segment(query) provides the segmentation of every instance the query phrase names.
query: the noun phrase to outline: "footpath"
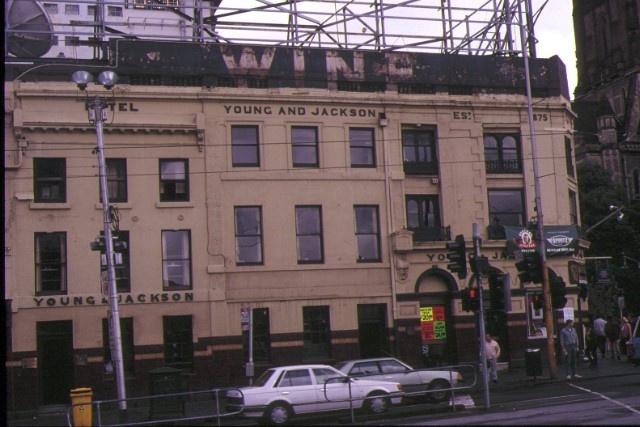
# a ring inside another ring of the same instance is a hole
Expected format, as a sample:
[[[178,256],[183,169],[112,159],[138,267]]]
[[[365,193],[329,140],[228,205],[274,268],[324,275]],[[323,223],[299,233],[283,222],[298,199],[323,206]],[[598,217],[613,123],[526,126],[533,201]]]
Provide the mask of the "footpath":
[[[489,390],[505,390],[529,387],[534,384],[538,386],[548,383],[567,381],[563,365],[558,366],[558,376],[551,380],[547,366],[542,366],[542,376],[528,376],[526,367],[502,370],[498,372],[498,383],[489,382]],[[598,367],[590,367],[588,362],[580,358],[577,367],[577,373],[582,377],[571,380],[576,383],[595,378],[608,378],[616,376],[622,376],[640,374],[640,366],[635,366],[622,356],[622,360],[608,358],[606,359],[598,358]],[[43,426],[69,426],[67,415],[69,407],[65,405],[40,410],[37,414],[23,414],[19,417],[15,414],[7,413],[6,425],[10,427]],[[477,384],[470,394],[475,397],[482,393],[482,384]],[[432,410],[441,413],[447,408],[439,405]],[[465,405],[456,405],[457,408],[464,409]]]

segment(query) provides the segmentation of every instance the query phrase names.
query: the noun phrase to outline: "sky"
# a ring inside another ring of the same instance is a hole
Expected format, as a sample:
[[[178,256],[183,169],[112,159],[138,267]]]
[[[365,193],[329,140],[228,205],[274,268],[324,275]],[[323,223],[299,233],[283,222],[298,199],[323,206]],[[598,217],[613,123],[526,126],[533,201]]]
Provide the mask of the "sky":
[[[557,55],[561,58],[567,69],[569,91],[573,100],[573,93],[577,84],[577,76],[572,11],[573,5],[571,0],[549,0],[543,10],[535,25],[535,34],[538,41],[536,48],[537,57],[542,58],[546,58]],[[537,10],[544,2],[543,0],[533,0],[533,11]]]

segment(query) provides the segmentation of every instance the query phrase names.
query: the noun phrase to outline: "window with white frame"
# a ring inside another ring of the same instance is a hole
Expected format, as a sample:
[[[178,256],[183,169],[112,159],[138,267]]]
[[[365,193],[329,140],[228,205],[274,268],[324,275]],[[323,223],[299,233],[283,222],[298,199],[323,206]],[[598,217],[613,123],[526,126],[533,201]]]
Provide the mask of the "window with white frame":
[[[190,230],[164,230],[162,233],[162,264],[163,286],[163,290],[187,290],[192,288],[191,271],[191,255]]]
[[[234,207],[235,227],[236,253],[236,265],[257,265],[263,263],[262,246],[262,228],[261,207],[255,206]]]
[[[350,128],[349,133],[350,149],[351,167],[375,167],[376,162],[375,155],[374,128]]]
[[[39,232],[35,234],[35,248],[36,294],[40,295],[45,294],[63,294],[67,292],[67,276],[66,253],[66,232],[61,232],[43,233]]]
[[[378,206],[368,206],[354,206],[355,228],[355,232],[357,255],[357,262],[381,262],[380,247],[380,235],[378,215]]]
[[[321,206],[296,206],[295,210],[296,222],[296,230],[297,256],[299,264],[323,263],[323,240],[321,210]]]

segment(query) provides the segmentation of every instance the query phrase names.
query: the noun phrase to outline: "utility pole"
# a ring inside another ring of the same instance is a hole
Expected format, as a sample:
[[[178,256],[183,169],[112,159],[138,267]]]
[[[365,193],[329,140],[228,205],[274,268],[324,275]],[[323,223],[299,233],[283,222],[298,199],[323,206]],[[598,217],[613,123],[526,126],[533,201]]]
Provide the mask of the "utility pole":
[[[476,277],[479,299],[479,309],[477,313],[478,317],[481,367],[482,381],[484,393],[484,405],[485,409],[490,409],[490,402],[488,382],[486,357],[485,340],[486,335],[485,331],[483,301],[483,290],[481,278],[482,276],[482,269],[479,264],[480,256],[480,249],[481,241],[478,224],[473,222],[472,229],[474,252],[474,259],[472,262],[476,262]]]
[[[106,109],[111,103],[104,98],[96,95],[93,99],[87,98],[86,105],[90,124],[95,124],[97,141],[97,149],[99,172],[100,193],[103,215],[103,232],[105,253],[106,259],[109,302],[110,352],[114,367],[120,416],[124,416],[127,408],[120,322],[114,260],[113,239],[111,228],[110,206],[108,198],[107,187],[106,165],[104,153],[103,132],[103,123],[106,119]],[[72,74],[72,80],[77,84],[79,89],[85,91],[87,84],[93,80],[93,76],[85,71],[78,71]],[[98,77],[98,81],[107,89],[111,89],[117,80],[117,75],[111,71],[104,71]]]
[[[545,325],[547,332],[546,342],[550,374],[550,378],[556,378],[557,374],[557,364],[555,355],[553,309],[551,303],[549,276],[547,268],[542,205],[540,183],[537,159],[537,147],[535,137],[531,92],[531,88],[529,66],[529,59],[525,43],[526,37],[524,23],[522,19],[522,10],[521,3],[518,3],[519,14],[521,19],[520,30],[524,65],[527,103],[528,117],[530,132],[530,140],[532,155],[534,177],[535,199],[535,207],[537,214],[537,222],[538,238],[542,267],[544,310]]]

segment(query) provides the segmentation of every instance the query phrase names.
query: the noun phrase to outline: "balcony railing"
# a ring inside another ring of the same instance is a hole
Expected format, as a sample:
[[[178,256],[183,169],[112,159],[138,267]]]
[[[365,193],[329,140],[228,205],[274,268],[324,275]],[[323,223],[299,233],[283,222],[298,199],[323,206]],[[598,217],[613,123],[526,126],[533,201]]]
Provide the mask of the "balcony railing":
[[[413,243],[435,241],[451,241],[451,230],[450,225],[446,227],[427,227],[409,228],[408,230],[413,231]]]
[[[404,173],[407,175],[438,175],[438,166],[437,162],[424,162],[408,161],[404,161]]]
[[[485,162],[486,168],[486,173],[500,174],[504,174],[521,173],[522,169],[519,160],[516,159],[512,160],[490,160]]]

